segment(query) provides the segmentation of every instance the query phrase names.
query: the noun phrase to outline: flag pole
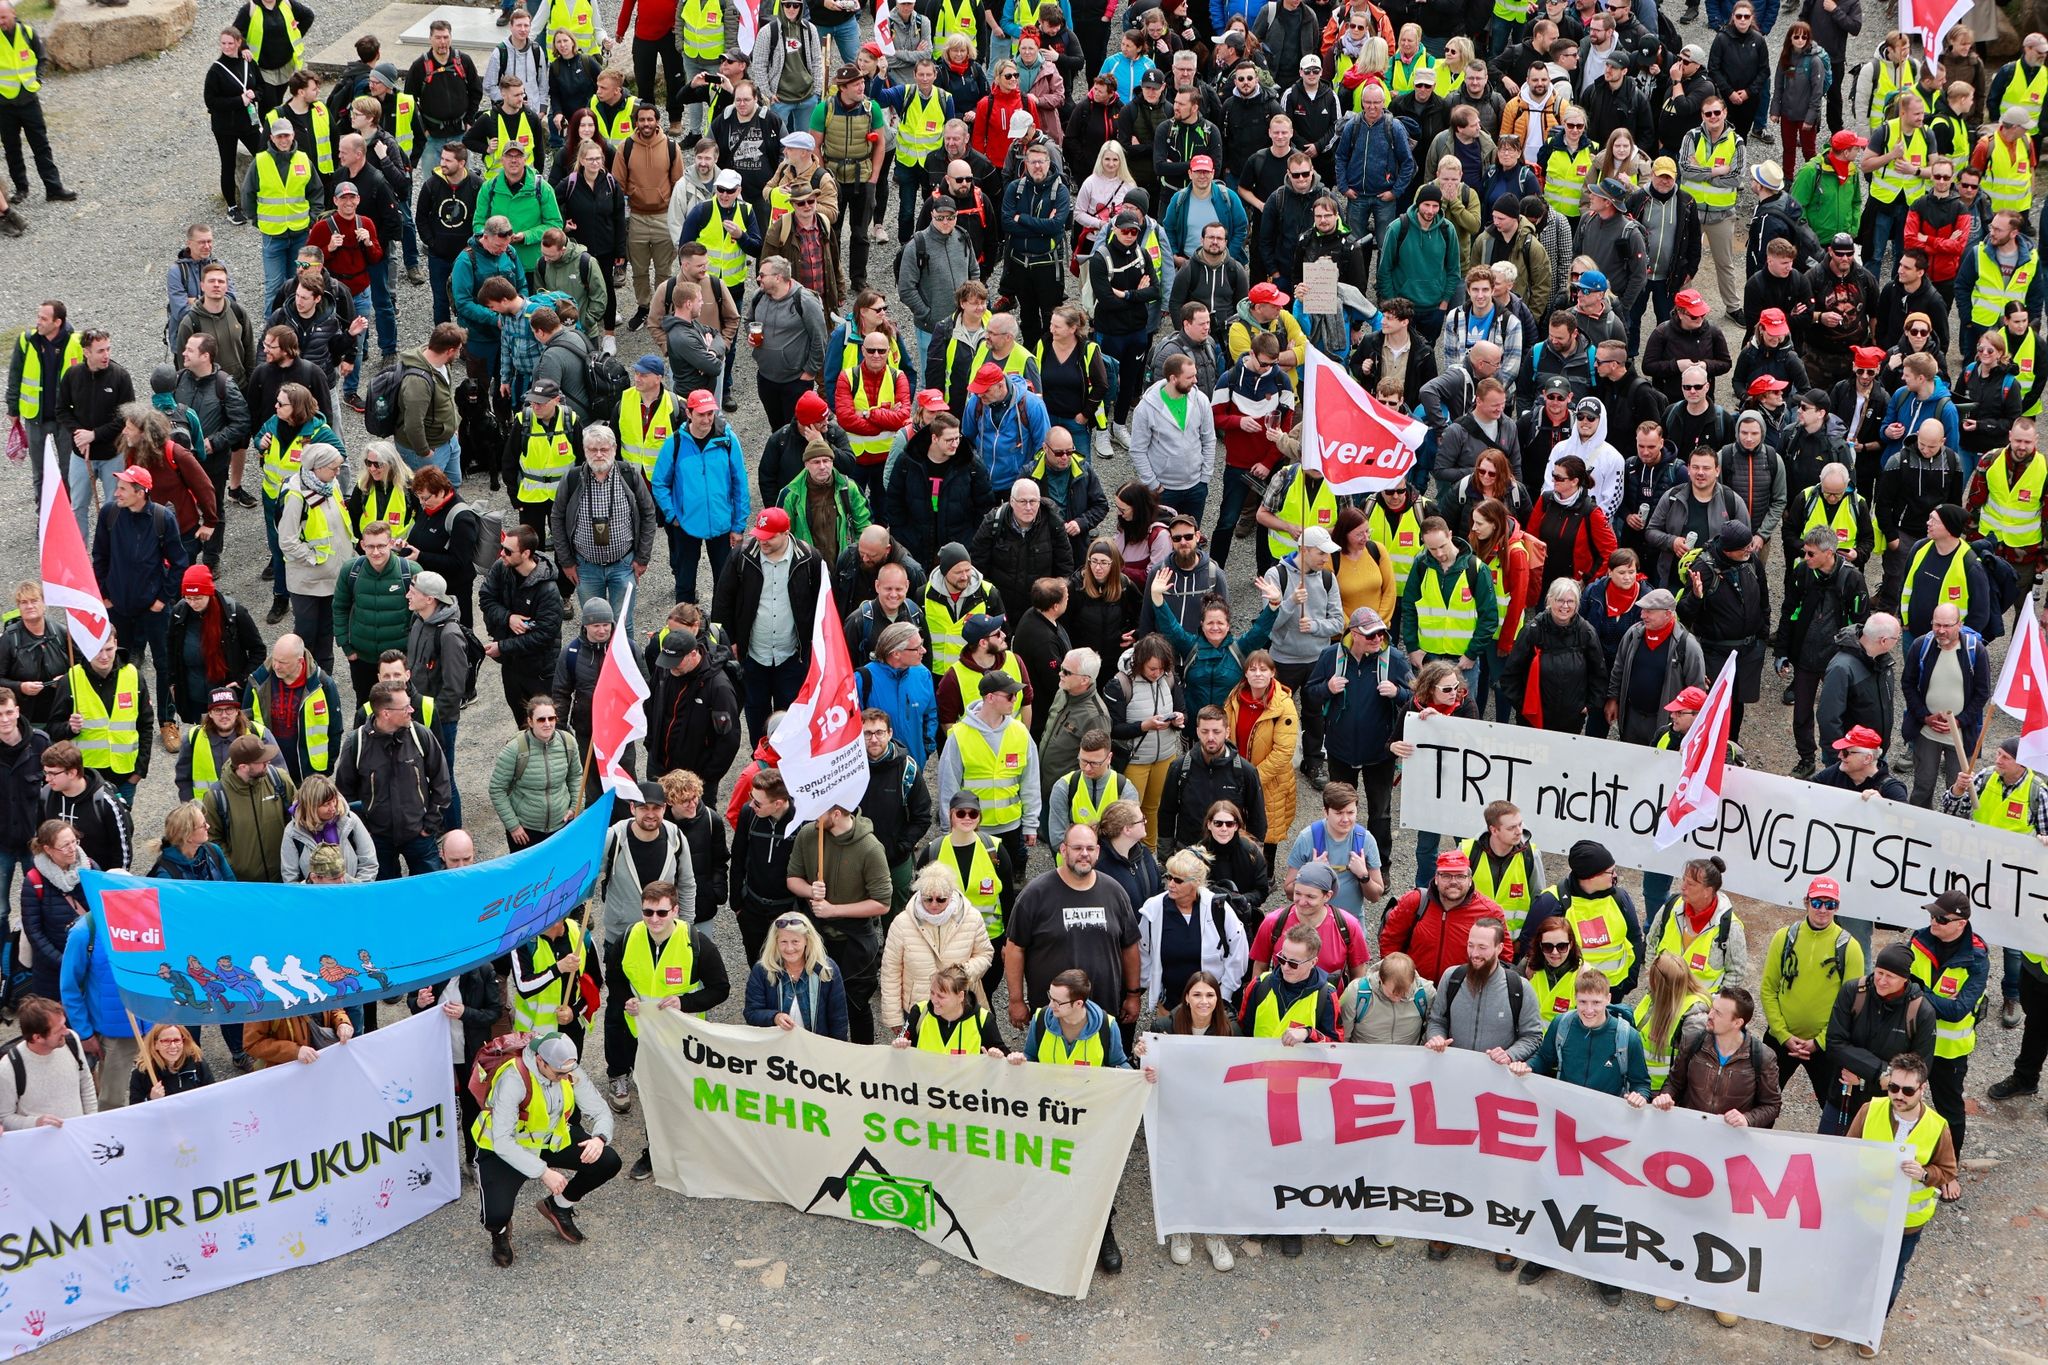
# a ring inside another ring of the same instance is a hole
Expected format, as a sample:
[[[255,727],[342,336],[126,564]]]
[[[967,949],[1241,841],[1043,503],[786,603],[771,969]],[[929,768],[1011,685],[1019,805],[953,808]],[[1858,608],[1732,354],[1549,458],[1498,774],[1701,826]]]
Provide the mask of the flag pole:
[[[138,1050],[140,1060],[153,1088],[161,1083],[156,1072],[145,1035],[134,1013],[124,1005],[124,1012],[131,1027],[132,1034],[141,1044]]]

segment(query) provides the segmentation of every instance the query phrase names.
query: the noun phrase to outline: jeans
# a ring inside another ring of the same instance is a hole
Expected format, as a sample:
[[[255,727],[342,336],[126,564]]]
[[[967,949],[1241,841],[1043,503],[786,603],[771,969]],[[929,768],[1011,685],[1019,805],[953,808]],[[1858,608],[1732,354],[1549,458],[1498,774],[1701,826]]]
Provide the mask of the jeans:
[[[926,189],[927,177],[922,166],[911,167],[897,160],[893,162],[892,174],[896,187],[898,199],[898,243],[908,245],[914,233],[917,209]]]
[[[1199,528],[1206,506],[1209,484],[1205,481],[1184,489],[1163,489],[1160,498],[1162,505],[1171,507],[1175,511],[1192,517]]]
[[[367,328],[355,337],[352,352],[354,365],[344,380],[343,391],[345,397],[357,395],[366,366],[371,329]],[[373,291],[367,288],[352,295],[358,316],[370,317],[373,307]],[[373,269],[373,274],[381,272],[381,266]]]
[[[1870,259],[1866,264],[1879,279],[1884,278],[1886,251],[1899,247],[1908,205],[1903,191],[1888,204],[1870,200],[1865,209],[1870,224],[1871,238]]]
[[[430,254],[427,264],[433,320],[436,324],[453,320],[453,315],[449,289],[449,282],[454,262]]]
[[[575,587],[576,599],[580,604],[601,596],[607,600],[616,617],[624,612],[626,602],[636,578],[633,557],[629,555],[611,564],[600,564],[577,557],[577,581]]]
[[[819,102],[816,96],[799,101],[771,103],[770,108],[786,129],[803,131],[809,129],[811,114]]]
[[[1960,770],[1961,759],[1953,743],[1929,730],[1924,731],[1911,742],[1914,766],[1910,803],[1923,809],[1933,809],[1936,791],[1953,783]]]
[[[391,288],[390,272],[386,265],[381,263],[370,270],[370,295],[374,308],[374,324],[380,356],[395,355],[398,343],[396,311]],[[358,301],[357,312],[362,315],[362,304]]]
[[[121,646],[131,663],[140,668],[145,647],[151,656],[156,679],[156,713],[159,724],[173,722],[175,715],[170,689],[171,672],[174,665],[168,656],[168,629],[171,603],[162,610],[131,614],[109,611],[109,618]],[[144,734],[139,741],[144,744],[150,743],[150,737]]]
[[[281,499],[274,498],[267,492],[261,492],[260,497],[265,523],[267,540],[270,553],[269,579],[274,597],[283,598],[286,594],[284,568],[279,539],[278,526],[281,509]]]
[[[858,18],[850,16],[834,24],[817,26],[822,37],[829,37],[838,49],[842,62],[851,63],[857,59],[861,43]]]
[[[675,582],[675,602],[698,602],[697,586],[700,551],[708,557],[714,585],[723,571],[732,549],[730,541],[724,534],[704,539],[693,536],[678,525],[669,525],[666,530]]]
[[[756,742],[765,736],[767,719],[771,712],[784,709],[793,702],[808,672],[808,661],[799,653],[778,664],[763,665],[748,657],[742,660],[744,691],[743,705],[750,734]]]
[[[1918,1246],[1923,1229],[1912,1229],[1902,1234],[1890,1295],[1887,1302],[1887,1316],[1896,1301],[1901,1289],[1905,1272]]]
[[[460,487],[462,482],[459,435],[451,437],[424,457],[399,445],[399,451],[409,469],[415,473],[428,464],[438,467],[448,478],[452,486]]]
[[[410,271],[419,267],[419,243],[411,201],[413,196],[409,194],[400,200],[399,207],[401,217],[403,241],[403,266]],[[387,265],[391,262],[387,250]]]
[[[92,460],[72,449],[63,461],[66,488],[84,544],[90,549],[100,507],[113,498],[114,487],[122,462],[114,459]],[[101,486],[97,493],[94,488],[95,477]]]
[[[293,270],[298,251],[308,237],[308,229],[295,229],[276,234],[262,234],[262,256],[264,279],[264,300],[274,297]]]
[[[1705,0],[1705,13],[1707,26],[1717,33],[1729,22],[1734,6],[1734,0]]]
[[[1415,838],[1415,886],[1419,888],[1429,885],[1433,881],[1435,865],[1443,836],[1439,832],[1417,830]]]
[[[423,834],[399,841],[372,834],[372,841],[379,860],[378,881],[400,879],[399,860],[403,858],[409,875],[442,870],[443,866],[435,839]]]
[[[437,714],[436,720],[430,731],[441,745],[450,777],[451,798],[445,822],[446,829],[462,828],[462,801],[459,784],[456,779],[456,747],[460,716],[451,718]]]

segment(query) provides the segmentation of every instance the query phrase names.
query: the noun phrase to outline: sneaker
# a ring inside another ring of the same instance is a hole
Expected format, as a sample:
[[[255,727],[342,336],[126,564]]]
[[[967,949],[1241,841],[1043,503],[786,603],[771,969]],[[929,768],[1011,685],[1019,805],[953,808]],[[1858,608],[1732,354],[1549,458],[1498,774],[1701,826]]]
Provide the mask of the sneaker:
[[[1176,1265],[1186,1265],[1192,1262],[1192,1238],[1190,1234],[1182,1233],[1169,1234],[1169,1254],[1171,1262]]]
[[[2023,1020],[2023,1011],[2019,1000],[2015,997],[2008,997],[2004,1000],[1999,1022],[2003,1029],[2010,1030],[2018,1028]]]
[[[1713,1315],[1717,1324],[1724,1328],[1732,1329],[1738,1325],[1740,1321],[1739,1317],[1732,1313],[1716,1311]]]
[[[1816,760],[1810,756],[1801,756],[1789,774],[1796,779],[1806,779],[1811,777],[1816,770]]]
[[[1517,1277],[1517,1284],[1527,1285],[1535,1283],[1549,1273],[1549,1268],[1538,1263],[1528,1262],[1523,1265]]]
[[[1623,1299],[1623,1293],[1620,1288],[1606,1284],[1596,1284],[1596,1288],[1604,1304],[1611,1307],[1619,1306]]]
[[[1214,1269],[1219,1272],[1230,1272],[1234,1267],[1235,1262],[1233,1253],[1226,1239],[1219,1236],[1206,1236],[1205,1240],[1206,1248]]]
[[[645,324],[649,315],[649,309],[643,305],[631,316],[626,325],[629,331],[638,330]]]
[[[359,392],[345,392],[343,400],[345,406],[354,412],[361,414],[366,411],[366,403]]]
[[[228,209],[227,218],[230,223],[239,226],[246,226],[250,221],[238,206]]]
[[[405,276],[408,283],[415,286],[425,284],[428,279],[427,273],[423,267],[416,265],[406,269]]]
[[[1277,1239],[1279,1250],[1282,1256],[1290,1259],[1301,1257],[1303,1250],[1303,1241],[1301,1235],[1279,1235]]]
[[[1355,1234],[1336,1234],[1331,1237],[1332,1243],[1337,1246],[1344,1247],[1351,1245],[1355,1240]]]
[[[602,338],[601,347],[604,354],[615,355],[617,350],[616,336],[608,333]]]
[[[492,1260],[495,1265],[501,1268],[511,1267],[516,1258],[507,1232],[493,1232],[492,1237]]]
[[[229,490],[228,496],[236,505],[248,509],[257,509],[260,505],[258,499],[241,487],[237,486]]]
[[[632,1101],[631,1095],[632,1087],[631,1078],[625,1074],[611,1078],[609,1089],[608,1100],[615,1112],[624,1113],[630,1109]]]
[[[231,1062],[236,1069],[238,1073],[246,1074],[252,1070],[254,1065],[253,1059],[245,1052],[233,1052],[231,1056]]]
[[[629,1171],[629,1178],[635,1181],[646,1181],[652,1178],[651,1154],[644,1150]]]
[[[1381,1249],[1391,1249],[1396,1244],[1396,1238],[1390,1235],[1375,1235],[1372,1239],[1374,1246]]]
[[[274,625],[283,621],[290,614],[290,606],[288,597],[284,595],[274,595],[272,603],[265,617],[266,623]]]
[[[177,754],[182,746],[182,731],[175,722],[165,722],[160,728],[160,735],[164,751],[168,754]]]
[[[1993,1084],[1986,1091],[1988,1098],[1999,1101],[2017,1097],[2031,1097],[2038,1093],[2038,1080],[2024,1080],[2015,1073]]]
[[[1659,1313],[1667,1313],[1675,1310],[1678,1305],[1676,1300],[1661,1297],[1653,1298],[1653,1308]]]
[[[739,409],[739,401],[736,394],[729,391],[723,401],[723,409],[727,414],[737,413]]]
[[[879,225],[870,227],[869,234],[870,242],[877,245],[885,245],[890,241],[887,232]]]
[[[552,1196],[543,1194],[536,1206],[542,1217],[552,1225],[563,1240],[572,1244],[580,1244],[587,1240],[575,1223],[572,1209],[563,1206]]]

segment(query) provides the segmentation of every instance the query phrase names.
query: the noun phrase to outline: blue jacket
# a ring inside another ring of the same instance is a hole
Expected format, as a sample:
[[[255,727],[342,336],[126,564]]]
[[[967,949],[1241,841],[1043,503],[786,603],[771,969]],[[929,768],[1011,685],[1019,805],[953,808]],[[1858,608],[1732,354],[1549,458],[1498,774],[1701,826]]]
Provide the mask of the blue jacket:
[[[992,491],[1004,495],[1043,448],[1050,423],[1044,403],[1018,375],[1008,375],[1007,385],[1010,401],[999,409],[991,408],[980,395],[969,395],[962,419],[967,451],[978,457],[989,472]]]
[[[1104,1052],[1104,1066],[1118,1068],[1128,1067],[1132,1064],[1124,1051],[1119,1028],[1112,1023],[1104,1010],[1091,999],[1087,1003],[1087,1020],[1076,1043],[1096,1035],[1100,1036]],[[1022,1050],[1027,1059],[1036,1060],[1039,1048],[1048,1028],[1044,1008],[1034,1012],[1027,1030]]]
[[[1249,219],[1241,198],[1233,189],[1218,180],[1212,185],[1211,196],[1218,222],[1227,229],[1229,255],[1242,264],[1248,264],[1247,247]],[[1169,202],[1162,223],[1167,235],[1169,249],[1181,255],[1192,255],[1199,242],[1184,242],[1187,226],[1188,205],[1193,191],[1189,188],[1176,192]]]
[[[1302,710],[1327,709],[1324,723],[1326,752],[1334,760],[1353,767],[1385,761],[1389,756],[1387,746],[1399,736],[1402,718],[1412,702],[1414,670],[1405,654],[1390,644],[1361,664],[1342,641],[1326,647],[1316,662],[1302,691]],[[1380,661],[1385,660],[1386,678],[1397,688],[1393,697],[1382,697],[1378,691]],[[1346,684],[1342,692],[1331,694],[1328,685],[1336,673],[1341,658],[1345,666]]]
[[[1932,974],[1938,979],[1948,969],[1962,969],[1967,975],[1954,996],[1943,995],[1930,988],[1925,990],[1924,997],[1939,1021],[1954,1023],[1970,1018],[1980,1007],[1988,982],[1990,954],[1982,939],[1968,931],[1953,944],[1944,943],[1924,927],[1913,931],[1909,941],[1917,962],[1922,952],[1933,960]]]
[[[1233,17],[1242,17],[1246,22],[1248,30],[1264,7],[1264,0],[1209,0],[1209,10],[1211,21],[1211,33],[1218,35],[1223,35]]]
[[[500,316],[476,299],[477,289],[492,275],[502,275],[509,279],[520,294],[524,295],[527,287],[526,274],[517,252],[511,248],[495,257],[484,249],[480,235],[474,237],[457,257],[450,272],[449,293],[459,322],[469,330],[467,349],[477,356],[495,359],[498,345]]]
[[[858,670],[858,685],[863,707],[873,707],[889,713],[897,741],[901,742],[920,768],[927,765],[928,756],[939,753],[938,712],[933,674],[923,663],[901,670],[875,659]]]
[[[1028,174],[1021,174],[1007,185],[1003,191],[1000,215],[1008,257],[1015,259],[1041,258],[1060,255],[1060,245],[1072,219],[1071,195],[1064,182],[1056,173],[1049,172],[1043,184],[1034,184]]]
[[[789,1002],[809,1032],[849,1042],[849,1015],[843,975],[834,967],[829,974],[785,994],[782,972],[757,962],[752,967],[746,984],[743,1017],[744,1023],[757,1027],[773,1027],[776,1014],[785,1012],[785,999]]]
[[[680,525],[685,532],[701,540],[747,530],[750,508],[747,472],[735,430],[721,418],[708,439],[700,443],[685,425],[666,438],[658,454],[650,484],[654,501],[665,522]]]
[[[1648,1098],[1652,1095],[1642,1039],[1622,1007],[1612,1004],[1606,1025],[1589,1031],[1574,1009],[1556,1017],[1546,1028],[1536,1053],[1529,1059],[1532,1071],[1615,1097],[1632,1092]],[[1622,1038],[1615,1037],[1615,1030],[1622,1031]]]
[[[65,943],[61,972],[61,1000],[69,1027],[83,1040],[99,1035],[120,1040],[140,1036],[132,1026],[116,986],[109,955],[96,944],[96,912],[89,911],[74,923]],[[140,1021],[140,1027],[145,1033],[150,1025]]]
[[[1205,637],[1190,633],[1172,611],[1160,610],[1154,614],[1153,626],[1168,639],[1181,662],[1178,672],[1186,691],[1188,719],[1205,706],[1222,706],[1244,679],[1244,659],[1254,651],[1270,648],[1276,612],[1268,605],[1244,632],[1213,645]]]
[[[161,602],[165,620],[180,600],[181,578],[189,560],[171,507],[148,501],[139,512],[123,509],[110,498],[100,509],[93,544],[93,569],[114,612],[138,618],[151,612],[152,604]]]
[[[1963,705],[1957,717],[1965,749],[1975,753],[1993,683],[1989,650],[1979,631],[1963,625],[1960,629],[1960,650],[1963,656],[1965,693]],[[1900,678],[1905,700],[1903,735],[1908,742],[1918,739],[1929,712],[1926,691],[1939,644],[1930,631],[1914,639],[1907,648]]]
[[[1339,134],[1336,151],[1336,175],[1338,192],[1357,191],[1361,201],[1376,198],[1379,193],[1391,191],[1399,198],[1416,175],[1416,164],[1405,127],[1389,113],[1376,125],[1367,125],[1362,116],[1346,119]]]
[[[1900,439],[1885,438],[1881,457],[1888,463],[1907,439],[1914,439],[1920,424],[1931,417],[1942,421],[1945,433],[1945,446],[1961,450],[1959,418],[1947,382],[1938,376],[1934,380],[1932,397],[1921,401],[1903,384],[1893,391],[1888,401],[1881,430],[1897,422],[1905,428]]]

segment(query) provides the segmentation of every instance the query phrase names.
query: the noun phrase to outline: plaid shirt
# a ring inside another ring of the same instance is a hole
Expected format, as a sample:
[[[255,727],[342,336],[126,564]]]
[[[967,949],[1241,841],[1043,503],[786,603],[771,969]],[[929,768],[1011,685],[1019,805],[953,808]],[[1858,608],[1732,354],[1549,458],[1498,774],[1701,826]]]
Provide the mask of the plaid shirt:
[[[515,398],[523,391],[540,357],[542,346],[532,331],[531,316],[540,307],[558,308],[570,300],[566,294],[551,291],[536,294],[528,298],[518,317],[501,320],[498,378],[512,386]]]
[[[1943,790],[1940,801],[1943,814],[1959,816],[1966,819],[1973,818],[1976,805],[1996,769],[1988,766],[1976,774],[1967,795],[1959,797],[1950,790]],[[2030,829],[2037,836],[2048,837],[2048,782],[2037,772],[2031,785],[2026,813]]]

